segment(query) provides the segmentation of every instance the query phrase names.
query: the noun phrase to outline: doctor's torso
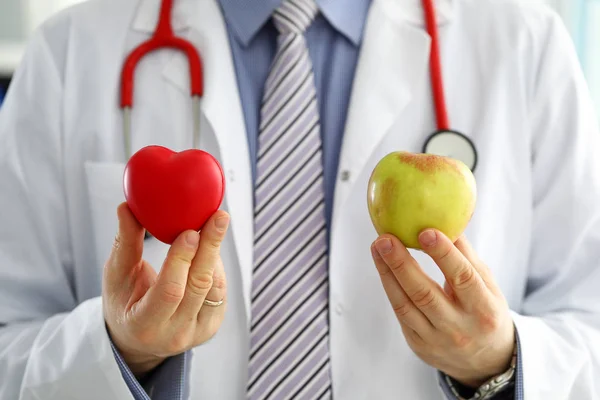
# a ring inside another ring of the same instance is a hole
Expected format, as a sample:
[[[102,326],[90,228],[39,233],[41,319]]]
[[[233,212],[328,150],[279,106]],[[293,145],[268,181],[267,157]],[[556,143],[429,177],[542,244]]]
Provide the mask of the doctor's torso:
[[[435,130],[428,65],[430,41],[419,19],[419,1],[374,0],[371,6],[354,82],[339,165],[339,179],[336,185],[330,246],[330,340],[334,394],[341,399],[390,399],[400,392],[408,399],[440,398],[435,371],[423,364],[408,348],[383,291],[368,248],[376,236],[366,208],[366,183],[375,164],[386,154],[394,150],[420,151],[427,136]],[[439,5],[439,25],[447,101],[452,127],[471,137],[480,155],[477,170],[478,204],[466,233],[479,255],[489,266],[513,309],[518,310],[526,288],[534,201],[532,177],[535,138],[530,125],[531,88],[548,16],[536,9],[493,0],[459,0]],[[125,160],[121,114],[118,105],[120,74],[124,56],[152,33],[158,11],[158,1],[93,0],[59,15],[43,26],[44,42],[55,63],[47,73],[59,75],[62,136],[60,157],[64,173],[64,196],[69,208],[67,220],[72,259],[65,267],[79,301],[100,295],[102,268],[117,229],[116,206],[124,200],[121,179]],[[229,285],[229,302],[226,321],[216,338],[193,351],[191,398],[241,398],[245,386],[252,245],[252,187],[246,133],[224,21],[216,1],[176,1],[175,29],[197,46],[204,59],[205,94],[202,103],[200,147],[214,155],[222,164],[228,188],[223,206],[232,216],[231,230],[222,248]],[[192,146],[192,118],[187,66],[184,57],[169,50],[146,57],[136,70],[135,103],[132,116],[132,151],[153,143],[181,151]],[[144,257],[159,269],[167,247],[150,238],[145,244]],[[439,282],[442,274],[422,253],[414,253],[425,270]],[[209,368],[201,360],[220,360]]]

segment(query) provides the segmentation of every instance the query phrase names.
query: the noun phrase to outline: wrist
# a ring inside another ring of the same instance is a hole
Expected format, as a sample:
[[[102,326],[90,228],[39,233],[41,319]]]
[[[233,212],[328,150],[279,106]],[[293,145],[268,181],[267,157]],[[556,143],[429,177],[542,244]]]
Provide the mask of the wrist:
[[[480,361],[467,370],[455,375],[449,373],[448,375],[465,387],[476,389],[491,379],[505,372],[510,368],[517,349],[516,340],[516,334],[514,330],[514,326],[511,326],[510,332],[502,336],[502,339],[492,343],[492,348],[487,351],[483,357],[478,357]]]
[[[456,374],[456,376],[449,374],[455,381],[459,383],[463,386],[469,388],[476,389],[491,379],[507,371],[511,366],[511,362],[513,358],[514,352],[513,348],[507,359],[501,363],[498,363],[496,368],[492,369],[481,369],[478,373],[461,375],[462,374]]]
[[[133,374],[138,380],[142,380],[154,370],[163,362],[167,359],[167,357],[163,357],[138,351],[126,345],[126,341],[122,340],[118,335],[112,332],[108,324],[107,325],[107,329],[109,337],[120,356],[127,365],[127,366]]]
[[[518,346],[516,342],[516,334],[515,336],[515,343],[508,367],[497,374],[491,375],[484,379],[474,378],[469,378],[457,379],[445,374],[441,375],[449,389],[457,399],[461,400],[470,399],[474,399],[487,400],[496,398],[498,394],[514,389],[518,355]]]
[[[490,375],[483,378],[469,378],[463,379],[451,377],[458,383],[466,388],[475,390],[492,377],[495,375]]]
[[[447,375],[442,375],[442,379],[444,379],[447,387],[457,400],[472,400],[476,399],[483,400],[489,400],[497,398],[502,393],[507,393],[515,388],[516,360],[517,356],[515,355],[508,370],[503,373],[493,377],[481,385],[476,389],[464,386]],[[503,394],[502,398],[506,398]],[[512,399],[512,396],[507,397]]]
[[[145,355],[139,354],[123,352],[119,350],[123,359],[135,377],[140,381],[150,374],[166,360],[166,358]]]

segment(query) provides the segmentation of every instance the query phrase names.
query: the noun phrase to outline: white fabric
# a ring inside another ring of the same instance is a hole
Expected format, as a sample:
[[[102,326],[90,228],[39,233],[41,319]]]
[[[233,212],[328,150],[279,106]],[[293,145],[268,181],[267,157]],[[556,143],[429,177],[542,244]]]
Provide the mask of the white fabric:
[[[544,1],[556,10],[563,19],[572,36],[576,46],[598,112],[600,114],[600,0],[538,0]]]
[[[586,76],[592,92],[592,96],[596,105],[598,115],[600,115],[600,0],[586,0],[582,17],[585,22],[583,25],[581,35],[581,52]]]
[[[490,266],[511,307],[522,342],[526,400],[600,399],[600,245],[600,159],[595,155],[600,145],[597,120],[569,35],[555,14],[537,5],[507,0],[438,0],[439,24],[452,127],[471,136],[479,151],[477,209],[466,233],[483,260]],[[119,165],[123,163],[121,116],[117,107],[119,74],[125,52],[149,37],[155,26],[159,0],[91,0],[53,18],[35,35],[0,114],[0,322],[10,324],[0,330],[0,399],[131,399],[110,350],[99,299],[102,267],[115,233],[115,205],[122,200]],[[419,151],[434,125],[428,70],[429,38],[423,29],[419,0],[374,0],[366,26],[340,161],[340,180],[336,188],[331,246],[331,353],[334,397],[342,399],[441,399],[434,370],[419,361],[406,345],[370,258],[369,245],[376,236],[368,217],[365,192],[369,174],[379,159],[392,150]],[[232,227],[222,248],[228,278],[230,301],[224,324],[215,339],[195,349],[191,369],[191,394],[194,399],[240,399],[245,390],[252,251],[252,190],[246,134],[224,22],[215,0],[177,0],[175,19],[178,32],[193,41],[204,55],[206,83],[202,123],[202,147],[221,161],[228,179],[225,207],[232,215]],[[185,59],[169,50],[147,57],[138,69],[132,136],[134,149],[157,143],[177,150],[191,147],[192,120]],[[145,249],[145,257],[158,268],[166,247],[156,243]],[[414,253],[426,271],[441,282],[440,272],[422,253]],[[112,174],[100,179],[102,167]]]

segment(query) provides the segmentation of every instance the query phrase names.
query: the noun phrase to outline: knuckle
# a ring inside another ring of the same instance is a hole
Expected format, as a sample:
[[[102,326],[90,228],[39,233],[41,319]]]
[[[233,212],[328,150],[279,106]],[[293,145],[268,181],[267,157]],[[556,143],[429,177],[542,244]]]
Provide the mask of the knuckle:
[[[201,296],[205,294],[212,288],[214,279],[213,279],[212,275],[205,273],[199,274],[190,274],[188,281],[188,289],[192,294],[196,295]]]
[[[420,308],[426,308],[433,309],[437,307],[437,299],[434,292],[431,288],[427,287],[421,287],[419,290],[415,291],[411,297],[415,305]]]
[[[112,247],[114,251],[118,251],[122,246],[122,239],[120,235],[120,234],[117,233],[114,238]]]
[[[453,285],[457,288],[463,289],[467,289],[473,286],[476,282],[474,269],[471,267],[466,265],[462,265],[458,270],[453,280]]]
[[[213,278],[212,285],[212,289],[225,290],[227,285],[226,280],[224,277],[220,276],[214,276]]]
[[[189,254],[185,252],[175,252],[170,258],[170,262],[171,264],[180,265],[187,265],[191,264],[193,258],[193,254]]]
[[[456,331],[450,335],[452,345],[456,348],[461,349],[463,349],[467,347],[471,342],[471,338],[469,336],[465,335],[462,332]]]
[[[404,258],[396,258],[394,259],[393,259],[388,262],[389,268],[389,269],[395,273],[400,273],[404,271],[406,267],[406,259]]]
[[[175,282],[167,282],[162,284],[160,290],[161,296],[161,300],[166,303],[179,303],[183,299],[185,292],[185,287],[181,283]]]
[[[409,314],[411,310],[411,306],[407,303],[403,303],[394,307],[393,309],[396,315],[401,318],[405,317]]]
[[[499,328],[500,322],[498,315],[496,313],[484,311],[480,311],[477,316],[479,327],[483,333],[491,333],[495,331]]]

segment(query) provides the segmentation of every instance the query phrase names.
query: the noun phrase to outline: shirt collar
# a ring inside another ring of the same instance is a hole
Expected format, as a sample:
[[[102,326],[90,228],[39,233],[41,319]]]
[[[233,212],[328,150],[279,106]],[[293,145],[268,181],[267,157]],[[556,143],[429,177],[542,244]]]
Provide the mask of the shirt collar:
[[[283,0],[219,0],[225,17],[237,40],[246,47],[268,20],[276,8],[281,4]],[[322,14],[334,28],[348,39],[356,46],[360,44],[367,15],[371,0],[352,0],[348,1],[332,0],[316,0]]]

